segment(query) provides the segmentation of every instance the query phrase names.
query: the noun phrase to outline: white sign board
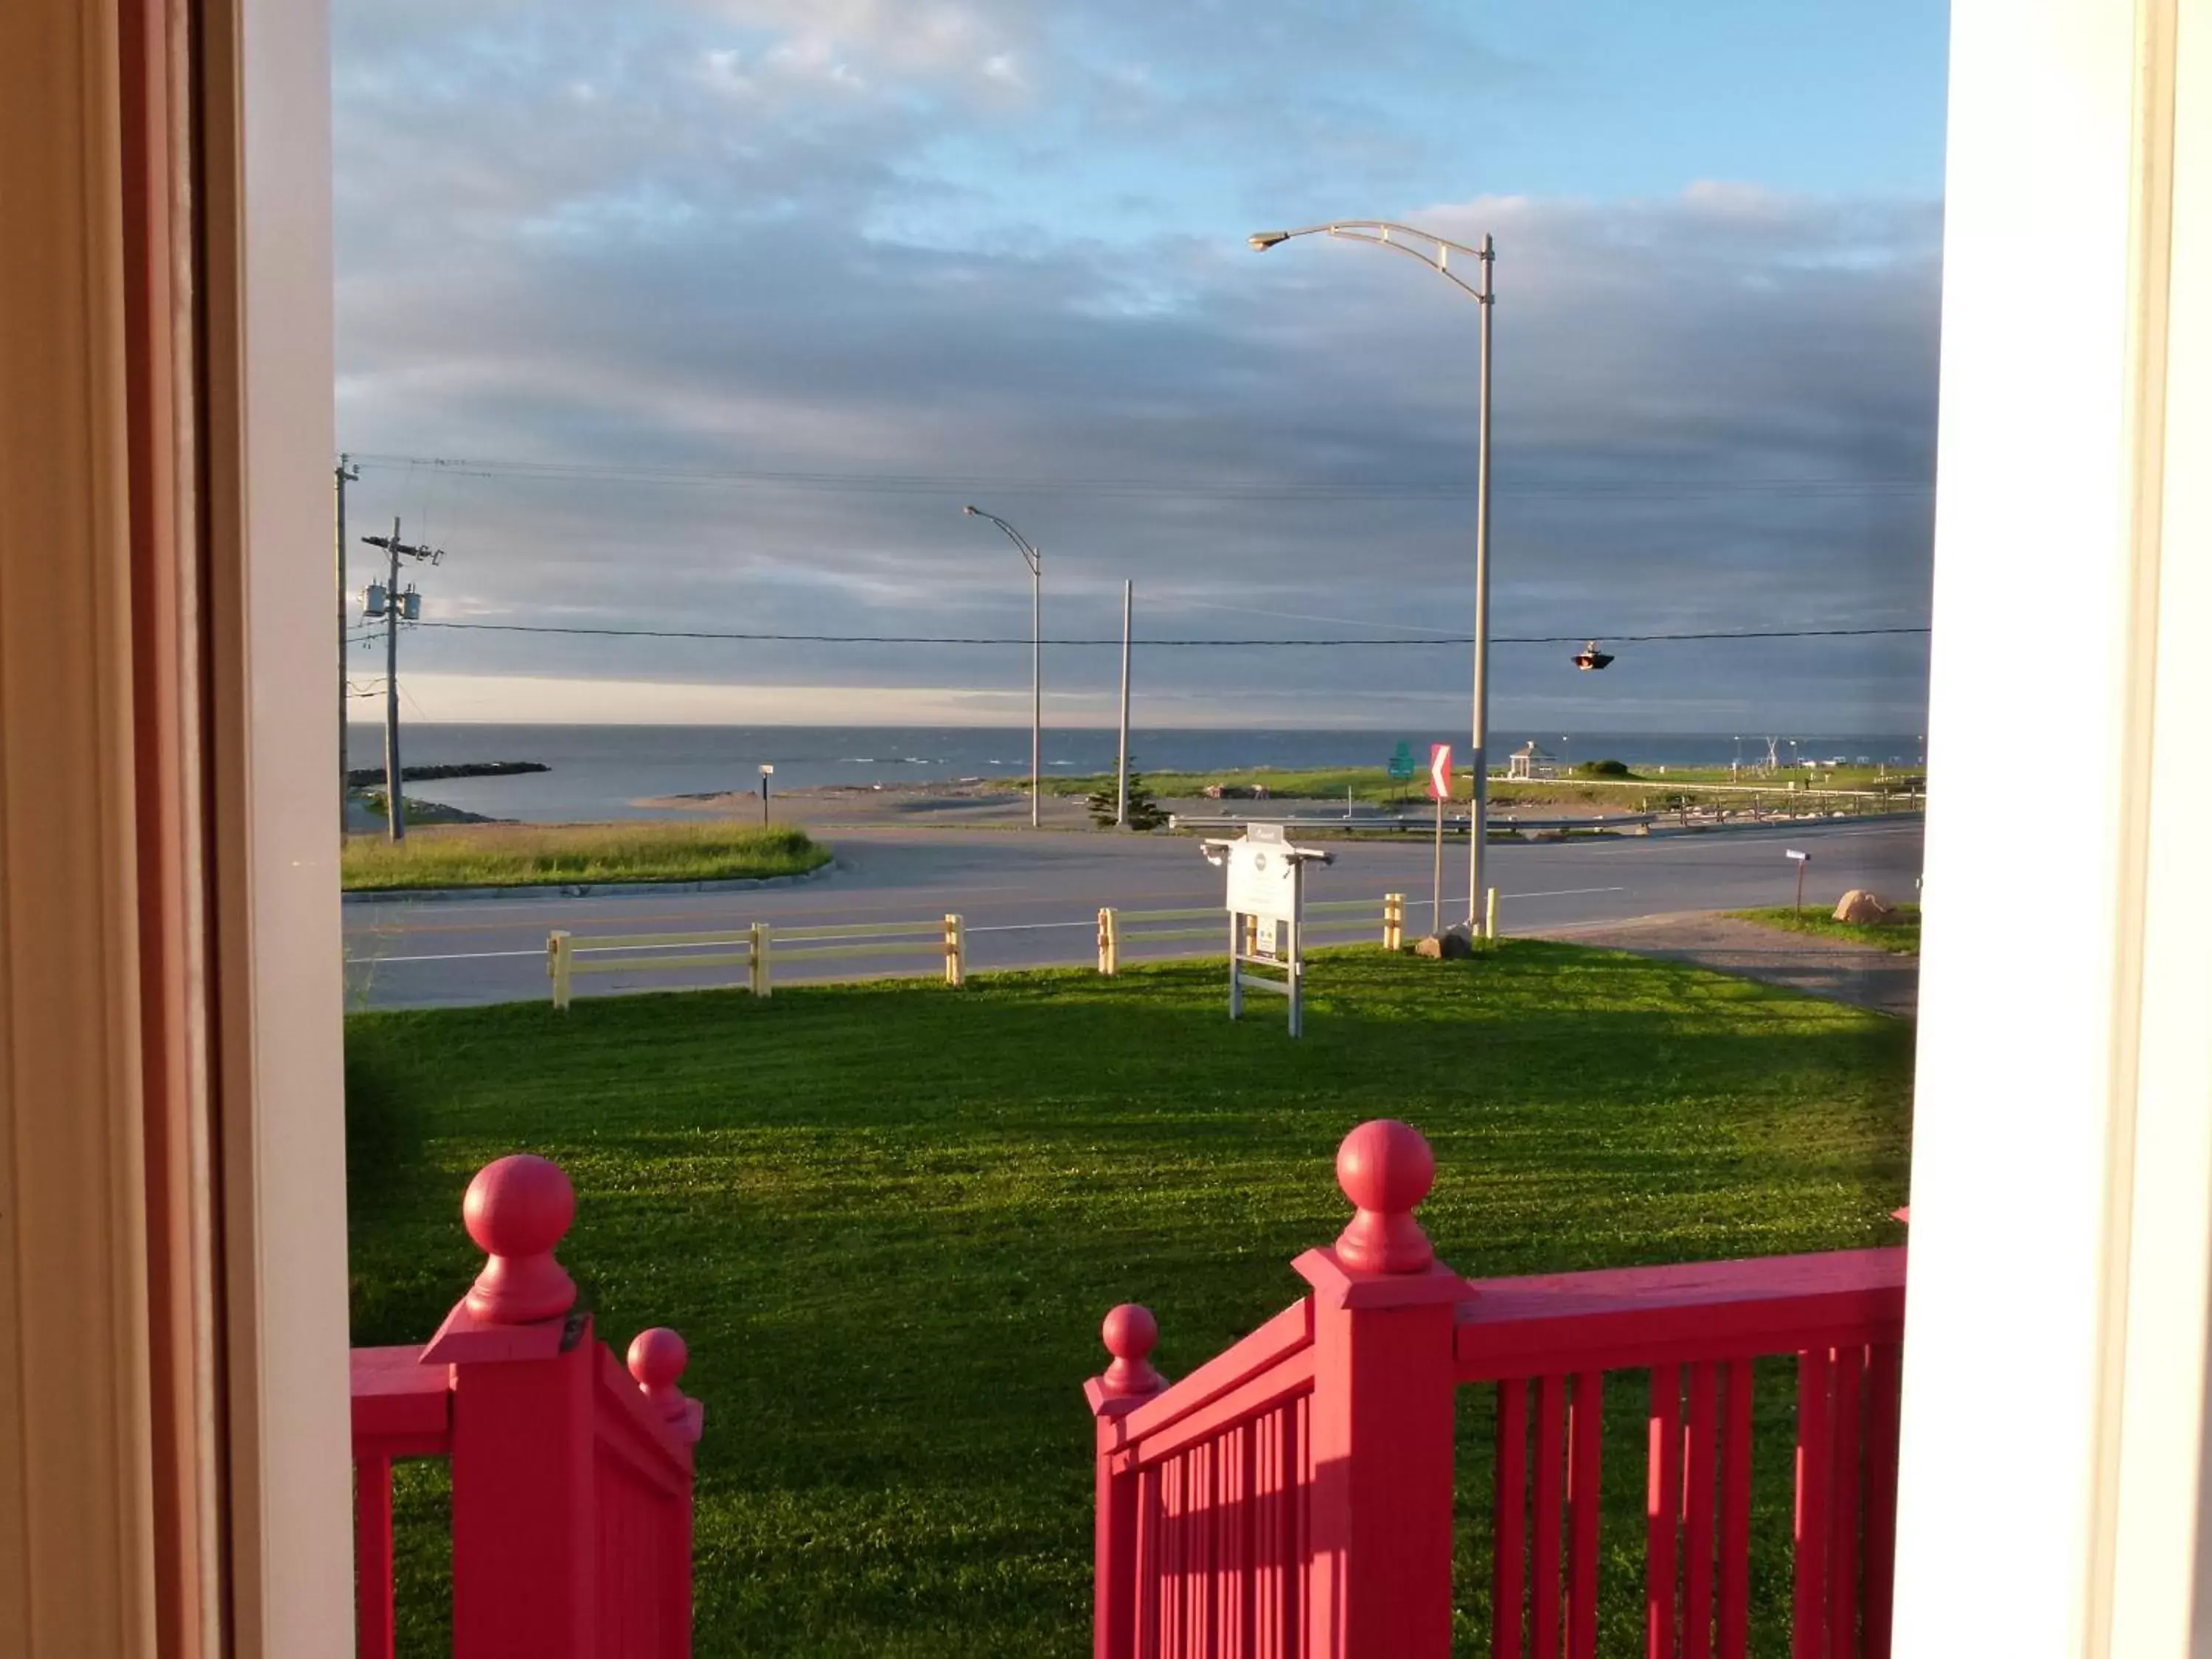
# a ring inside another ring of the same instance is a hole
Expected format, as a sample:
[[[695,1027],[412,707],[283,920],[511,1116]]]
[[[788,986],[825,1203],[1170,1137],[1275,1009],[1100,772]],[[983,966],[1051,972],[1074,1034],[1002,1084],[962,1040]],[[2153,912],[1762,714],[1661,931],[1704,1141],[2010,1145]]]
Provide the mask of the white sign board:
[[[1288,848],[1279,842],[1243,841],[1228,843],[1226,908],[1231,912],[1285,923],[1294,920],[1297,889],[1296,864]]]

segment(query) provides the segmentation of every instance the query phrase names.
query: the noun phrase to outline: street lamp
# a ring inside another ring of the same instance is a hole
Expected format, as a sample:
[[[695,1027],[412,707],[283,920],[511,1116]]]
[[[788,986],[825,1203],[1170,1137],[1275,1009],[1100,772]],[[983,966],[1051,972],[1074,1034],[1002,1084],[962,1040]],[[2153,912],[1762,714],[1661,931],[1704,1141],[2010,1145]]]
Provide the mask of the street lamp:
[[[996,525],[1019,550],[1032,577],[1032,734],[1030,781],[1031,785],[1032,828],[1039,827],[1041,747],[1041,556],[1036,548],[1004,519],[970,504],[963,507],[964,514],[983,518]]]
[[[1413,257],[1474,299],[1480,306],[1476,543],[1475,547],[1476,608],[1473,669],[1471,768],[1473,796],[1470,824],[1468,927],[1471,934],[1485,930],[1483,872],[1487,819],[1487,662],[1490,627],[1489,568],[1492,276],[1495,258],[1493,239],[1486,233],[1480,248],[1461,244],[1408,226],[1380,221],[1341,221],[1291,230],[1266,231],[1247,238],[1253,250],[1263,252],[1292,238],[1319,234],[1340,240],[1364,242]],[[1451,265],[1455,253],[1477,261],[1478,281],[1469,284]]]

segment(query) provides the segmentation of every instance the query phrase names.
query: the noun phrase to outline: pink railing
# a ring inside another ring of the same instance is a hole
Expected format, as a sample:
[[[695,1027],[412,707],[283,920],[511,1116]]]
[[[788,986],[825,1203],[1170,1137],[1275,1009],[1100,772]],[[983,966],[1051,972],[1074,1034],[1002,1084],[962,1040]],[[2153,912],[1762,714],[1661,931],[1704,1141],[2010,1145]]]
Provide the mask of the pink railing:
[[[1098,1425],[1094,1650],[1098,1659],[1443,1659],[1452,1635],[1455,1391],[1464,1383],[1496,1390],[1491,1468],[1490,1652],[1498,1659],[1595,1659],[1599,1631],[1604,1389],[1608,1372],[1645,1371],[1643,1635],[1645,1659],[1747,1659],[1752,1610],[1754,1360],[1794,1358],[1797,1383],[1790,1650],[1793,1659],[1887,1659],[1905,1252],[1894,1249],[1487,1281],[1465,1281],[1437,1261],[1413,1213],[1434,1176],[1427,1145],[1408,1127],[1384,1121],[1357,1128],[1340,1151],[1337,1176],[1356,1213],[1334,1248],[1309,1251],[1294,1264],[1312,1293],[1173,1387],[1149,1365],[1158,1327],[1142,1307],[1115,1308],[1103,1333],[1114,1363],[1086,1389]]]
[[[575,1288],[552,1254],[574,1218],[574,1195],[565,1175],[542,1158],[517,1155],[489,1164],[470,1184],[463,1211],[470,1235],[489,1257],[474,1285],[427,1345],[355,1350],[352,1356],[352,1437],[356,1474],[357,1650],[363,1659],[392,1659],[395,1636],[391,1467],[398,1459],[446,1456],[452,1463],[453,1652],[458,1659],[683,1659],[690,1652],[693,1448],[700,1435],[703,1408],[678,1390],[687,1355],[680,1336],[663,1328],[641,1333],[629,1347],[627,1369],[593,1336],[590,1316],[574,1310]]]

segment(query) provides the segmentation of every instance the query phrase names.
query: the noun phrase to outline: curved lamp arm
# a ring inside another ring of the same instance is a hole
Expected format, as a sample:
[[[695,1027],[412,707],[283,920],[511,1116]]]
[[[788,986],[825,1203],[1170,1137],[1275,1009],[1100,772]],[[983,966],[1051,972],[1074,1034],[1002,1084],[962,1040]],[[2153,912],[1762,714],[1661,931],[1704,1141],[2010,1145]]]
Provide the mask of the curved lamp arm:
[[[1449,264],[1453,252],[1483,262],[1492,257],[1488,236],[1479,249],[1404,224],[1377,221],[1339,221],[1294,229],[1258,233],[1247,239],[1250,246],[1261,252],[1294,237],[1318,234],[1381,246],[1414,258],[1480,301],[1486,298],[1480,289],[1458,275]]]
[[[963,507],[963,514],[985,519],[997,526],[1018,548],[1033,574],[1041,574],[1041,556],[1036,549],[1008,522],[997,515],[970,504]]]

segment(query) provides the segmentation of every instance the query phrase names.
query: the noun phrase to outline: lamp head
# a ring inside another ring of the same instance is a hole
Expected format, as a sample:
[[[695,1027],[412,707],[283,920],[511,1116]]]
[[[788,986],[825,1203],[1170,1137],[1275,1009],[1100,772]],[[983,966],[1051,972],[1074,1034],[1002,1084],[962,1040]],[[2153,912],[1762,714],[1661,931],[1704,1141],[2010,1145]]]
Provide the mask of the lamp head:
[[[1288,240],[1291,233],[1281,231],[1270,231],[1253,234],[1247,239],[1252,250],[1264,252]]]
[[[972,516],[980,515],[980,511],[975,505],[963,505],[963,514]]]

